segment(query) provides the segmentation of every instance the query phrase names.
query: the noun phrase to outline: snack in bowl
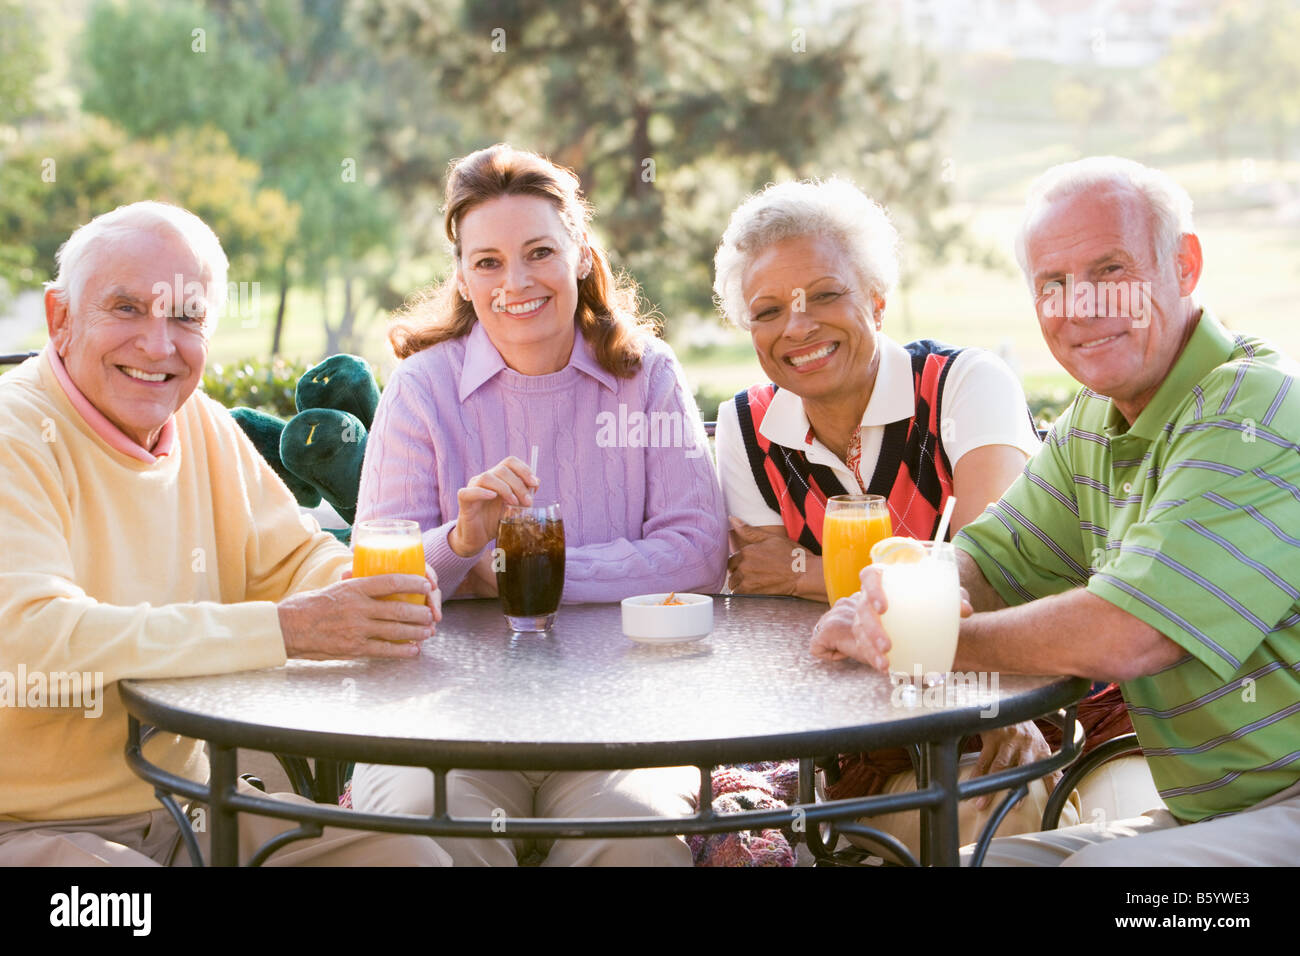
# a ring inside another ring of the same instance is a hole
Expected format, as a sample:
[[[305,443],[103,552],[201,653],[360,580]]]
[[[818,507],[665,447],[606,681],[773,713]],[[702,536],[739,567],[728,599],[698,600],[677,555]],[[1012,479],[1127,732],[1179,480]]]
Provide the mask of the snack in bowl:
[[[698,640],[711,635],[713,627],[713,598],[707,595],[674,592],[634,596],[622,600],[622,626],[624,634],[632,640],[645,643],[671,643]]]

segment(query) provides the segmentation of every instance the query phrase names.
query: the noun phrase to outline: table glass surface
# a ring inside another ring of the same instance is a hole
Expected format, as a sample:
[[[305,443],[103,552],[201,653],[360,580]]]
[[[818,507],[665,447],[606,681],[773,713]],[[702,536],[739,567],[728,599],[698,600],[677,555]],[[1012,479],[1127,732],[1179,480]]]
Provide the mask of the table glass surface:
[[[981,708],[1057,682],[1062,678],[1001,675],[996,682],[954,681],[920,705],[906,703],[890,678],[854,661],[824,662],[808,653],[811,630],[826,606],[794,599],[726,596],[715,598],[714,633],[699,642],[668,645],[637,644],[622,634],[620,605],[563,605],[551,634],[511,634],[496,601],[447,601],[436,635],[424,643],[419,659],[396,661],[292,661],[280,668],[215,676],[130,682],[132,693],[158,707],[248,724],[299,731],[420,740],[554,744],[624,744],[781,736],[911,718],[962,708]]]

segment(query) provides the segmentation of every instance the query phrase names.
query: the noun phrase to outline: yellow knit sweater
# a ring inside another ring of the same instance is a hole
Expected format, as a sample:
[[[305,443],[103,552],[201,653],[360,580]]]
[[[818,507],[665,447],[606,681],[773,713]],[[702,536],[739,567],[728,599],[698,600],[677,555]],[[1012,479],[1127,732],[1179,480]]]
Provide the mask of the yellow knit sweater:
[[[176,443],[170,454],[149,465],[111,449],[75,411],[42,354],[0,378],[0,819],[48,820],[129,814],[159,807],[150,786],[136,778],[125,764],[126,716],[114,683],[120,679],[194,676],[280,666],[286,658],[274,602],[289,594],[334,582],[350,564],[349,551],[299,512],[290,493],[223,408],[198,391],[176,412]],[[102,713],[97,717],[83,704],[53,708],[32,689],[54,672],[102,674]],[[200,743],[160,732],[144,748],[150,761],[194,780],[206,779],[207,765]],[[15,686],[21,671],[27,686]]]

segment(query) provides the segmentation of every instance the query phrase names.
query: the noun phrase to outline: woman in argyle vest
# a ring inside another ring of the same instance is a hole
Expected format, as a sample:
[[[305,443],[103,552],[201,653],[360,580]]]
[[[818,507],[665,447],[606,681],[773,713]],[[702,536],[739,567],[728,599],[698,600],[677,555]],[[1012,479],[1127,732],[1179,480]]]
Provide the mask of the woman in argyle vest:
[[[847,181],[773,185],[737,209],[717,251],[715,293],[728,319],[751,332],[758,360],[771,381],[745,389],[719,409],[716,441],[723,486],[737,541],[728,566],[733,590],[826,599],[820,557],[825,502],[832,495],[870,492],[887,498],[895,534],[925,539],[934,535],[945,498],[957,495],[952,533],[980,514],[1019,474],[1039,443],[1019,382],[1007,366],[987,351],[953,348],[928,339],[902,346],[882,333],[886,300],[898,275],[897,234],[884,210]]]

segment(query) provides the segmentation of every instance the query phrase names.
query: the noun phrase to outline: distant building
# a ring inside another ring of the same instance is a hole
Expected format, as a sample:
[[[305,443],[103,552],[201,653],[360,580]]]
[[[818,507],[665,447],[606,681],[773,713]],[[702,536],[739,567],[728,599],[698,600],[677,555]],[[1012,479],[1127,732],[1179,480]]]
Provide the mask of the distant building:
[[[1209,22],[1223,4],[1223,0],[972,0],[955,4],[947,0],[884,0],[893,10],[904,30],[926,46],[945,52],[1004,54],[1018,58],[1031,58],[1071,65],[1090,63],[1119,67],[1143,66],[1159,60],[1166,52],[1172,39]]]

